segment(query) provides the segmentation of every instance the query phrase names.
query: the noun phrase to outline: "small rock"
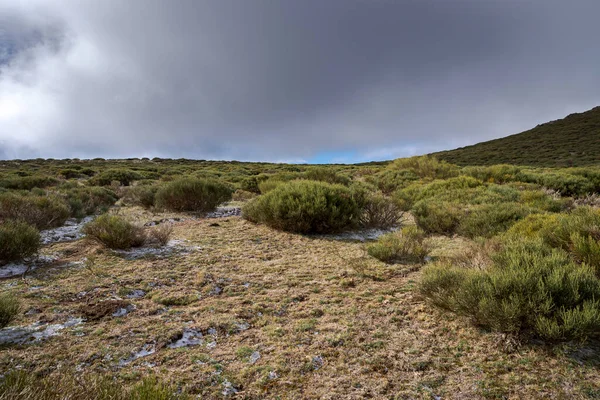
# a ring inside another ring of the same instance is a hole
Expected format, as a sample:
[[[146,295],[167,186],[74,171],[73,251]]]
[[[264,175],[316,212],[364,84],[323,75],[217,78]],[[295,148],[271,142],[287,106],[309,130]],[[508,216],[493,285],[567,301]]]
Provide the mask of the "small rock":
[[[223,389],[222,393],[224,396],[228,396],[236,394],[238,391],[229,380],[225,379],[224,379],[222,383]]]
[[[324,365],[324,361],[322,357],[320,355],[318,356],[313,357],[312,362],[314,370],[318,370],[319,369]]]
[[[255,364],[261,357],[260,353],[258,351],[254,351],[251,355],[249,360],[250,364]]]

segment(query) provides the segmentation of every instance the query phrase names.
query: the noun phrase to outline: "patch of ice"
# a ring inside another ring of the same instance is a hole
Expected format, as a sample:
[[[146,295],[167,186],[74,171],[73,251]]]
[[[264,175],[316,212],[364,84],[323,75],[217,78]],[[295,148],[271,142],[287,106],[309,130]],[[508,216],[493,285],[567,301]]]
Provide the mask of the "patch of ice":
[[[177,348],[191,346],[199,345],[203,343],[203,337],[202,333],[196,330],[186,328],[183,332],[182,337],[174,342],[169,344],[167,347],[170,348]]]
[[[19,345],[31,342],[37,342],[50,337],[58,335],[60,330],[80,324],[83,322],[83,318],[71,318],[62,324],[51,324],[51,325],[36,323],[28,326],[18,327],[9,327],[0,330],[0,344],[17,344]]]
[[[249,329],[250,325],[246,322],[245,321],[243,322],[237,322],[234,324],[236,327],[238,331],[244,331]]]
[[[204,218],[223,218],[235,216],[240,216],[241,214],[241,207],[223,206],[225,207],[218,207],[215,211],[207,213]]]
[[[134,248],[127,250],[113,250],[118,254],[128,260],[133,260],[151,256],[159,258],[165,258],[174,254],[186,254],[201,250],[201,248],[197,246],[192,246],[186,245],[184,240],[174,239],[176,240],[170,240],[164,247],[144,247]]]
[[[324,360],[320,355],[312,358],[312,363],[314,370],[317,370],[321,368],[324,364]]]
[[[146,294],[147,293],[143,290],[139,289],[135,289],[126,296],[127,298],[132,299],[136,299],[143,298]]]
[[[123,366],[127,365],[136,360],[140,358],[145,357],[152,354],[156,352],[155,346],[152,344],[146,344],[138,351],[132,353],[130,357],[123,359],[119,361],[119,366]]]
[[[229,380],[225,379],[224,379],[222,383],[223,388],[222,393],[224,396],[228,396],[236,394],[238,391]]]
[[[70,241],[81,239],[84,235],[82,231],[83,226],[94,219],[96,216],[88,216],[79,221],[75,219],[68,219],[63,226],[51,229],[41,231],[40,234],[42,244],[49,244]]]
[[[13,277],[17,276],[22,275],[27,272],[31,272],[39,267],[55,262],[58,258],[57,256],[53,255],[38,255],[37,257],[30,260],[28,260],[24,263],[16,263],[6,264],[0,267],[0,279]]]
[[[397,231],[400,228],[396,227],[393,227],[388,229],[369,229],[354,231],[344,232],[336,234],[331,234],[315,235],[315,237],[327,239],[338,240],[358,241],[363,242],[371,240],[376,240],[381,236],[385,234]]]

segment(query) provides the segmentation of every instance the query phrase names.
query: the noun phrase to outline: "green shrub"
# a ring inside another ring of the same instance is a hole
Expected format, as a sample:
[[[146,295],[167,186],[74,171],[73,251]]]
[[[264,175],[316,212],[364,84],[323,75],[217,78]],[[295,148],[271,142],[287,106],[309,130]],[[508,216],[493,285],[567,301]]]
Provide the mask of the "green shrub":
[[[419,176],[412,170],[406,169],[402,169],[398,170],[394,169],[386,169],[374,175],[367,177],[367,181],[377,186],[377,188],[385,194],[390,194],[396,190],[406,187],[419,180]]]
[[[250,200],[256,197],[256,193],[239,189],[237,189],[232,195],[232,200],[235,201],[242,201],[242,202]]]
[[[58,180],[54,178],[46,176],[39,176],[34,176],[17,177],[6,179],[0,181],[0,187],[3,187],[7,189],[20,190],[30,190],[34,188],[44,188],[58,184]]]
[[[65,194],[70,210],[71,217],[82,218],[88,215],[94,214],[98,212],[106,212],[110,206],[114,205],[118,198],[117,194],[111,190],[101,187],[87,187],[83,188],[76,188],[68,190]]]
[[[459,206],[453,203],[433,200],[423,200],[416,203],[412,210],[413,215],[418,226],[428,233],[436,233],[449,235],[455,232],[464,213]]]
[[[20,304],[18,300],[13,295],[9,294],[2,294],[0,297],[0,329],[5,327],[9,325],[15,318],[19,314],[20,308]]]
[[[285,182],[285,181],[274,179],[270,179],[263,181],[258,184],[259,191],[262,195],[274,189],[280,185],[281,184]]]
[[[565,196],[570,196],[583,195],[594,192],[595,188],[595,184],[584,176],[578,175],[573,175],[563,171],[550,172],[521,171],[518,175],[519,181],[536,183],[550,189],[556,190]]]
[[[421,178],[438,179],[445,179],[458,176],[459,172],[459,168],[456,165],[450,164],[445,161],[441,161],[434,157],[426,155],[407,158],[396,159],[390,164],[388,168],[394,170],[412,170],[415,174]]]
[[[163,208],[174,211],[187,211],[208,212],[213,210],[221,203],[231,200],[232,192],[231,188],[217,181],[194,179],[183,179],[171,182],[161,187],[157,192],[155,198],[157,208]]]
[[[265,224],[274,228],[286,231],[302,233],[324,233],[340,231],[357,224],[361,213],[360,208],[350,189],[341,185],[333,185],[322,182],[300,180],[285,183],[263,195],[249,202],[243,209],[243,217],[251,221]]]
[[[368,246],[367,250],[369,255],[387,263],[400,262],[423,262],[429,253],[429,249],[425,242],[425,232],[415,226],[406,226],[401,231],[390,233],[380,236],[376,242]]]
[[[394,201],[382,195],[376,194],[369,194],[364,200],[360,201],[362,211],[360,219],[360,226],[364,228],[381,228],[383,229],[393,227],[398,225],[404,213],[396,204]]]
[[[31,256],[37,252],[40,246],[40,234],[34,227],[24,222],[9,220],[0,224],[0,263],[15,261]]]
[[[5,220],[9,219],[25,221],[41,230],[55,227],[63,225],[70,215],[70,211],[64,200],[58,196],[54,195],[49,195],[21,194],[9,192],[0,193],[0,220]]]
[[[520,192],[521,202],[522,202],[529,206],[540,210],[552,212],[558,212],[566,210],[570,204],[570,200],[563,198],[554,198],[545,193],[541,190],[524,190]]]
[[[130,205],[137,205],[147,209],[154,207],[156,198],[156,194],[159,188],[158,186],[153,186],[139,185],[128,188],[123,197],[123,203]]]
[[[575,261],[585,263],[594,267],[600,277],[600,210],[590,207],[580,207],[570,213],[562,214],[546,214],[535,217],[531,216],[514,225],[507,233],[507,237],[514,238],[524,236],[541,238],[546,245],[564,250],[570,254]]]
[[[452,201],[461,201],[460,195],[466,199],[470,199],[474,197],[474,191],[469,189],[478,188],[482,186],[482,182],[474,178],[465,176],[461,176],[445,180],[436,180],[427,184],[419,183],[412,184],[405,188],[397,191],[393,194],[393,198],[400,207],[405,210],[409,210],[413,205],[417,201],[429,198],[447,198]]]
[[[104,214],[84,226],[83,231],[85,234],[97,240],[106,246],[112,249],[128,249],[132,247],[138,247],[143,245],[146,239],[143,228],[137,226],[116,215]]]
[[[516,181],[517,177],[521,170],[521,168],[513,165],[499,164],[500,165],[486,166],[472,166],[463,168],[461,172],[466,175],[468,175],[478,179],[484,182],[495,183],[499,184]]]
[[[90,181],[92,183],[96,185],[104,186],[108,186],[114,181],[118,181],[121,185],[125,186],[129,186],[133,181],[142,179],[143,175],[136,171],[131,170],[127,169],[108,169],[94,176]]]
[[[471,238],[480,237],[490,237],[505,231],[509,228],[516,222],[526,216],[530,213],[530,209],[518,203],[502,203],[498,204],[480,205],[469,208],[465,215],[460,219],[457,233]]]
[[[351,180],[349,177],[340,174],[330,167],[312,167],[303,174],[303,178],[309,180],[326,182],[332,184],[350,185]]]
[[[419,291],[438,305],[470,318],[476,324],[495,331],[519,334],[525,334],[550,340],[582,339],[600,333],[600,283],[590,266],[574,264],[564,251],[552,249],[540,240],[521,240],[507,243],[503,249],[493,257],[494,265],[484,270],[454,267],[450,265],[436,264],[424,268]]]

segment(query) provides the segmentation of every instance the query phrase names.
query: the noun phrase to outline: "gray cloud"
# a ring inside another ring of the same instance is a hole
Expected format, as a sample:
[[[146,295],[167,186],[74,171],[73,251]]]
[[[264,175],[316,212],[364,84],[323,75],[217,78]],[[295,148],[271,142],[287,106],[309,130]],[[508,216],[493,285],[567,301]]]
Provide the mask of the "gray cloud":
[[[0,138],[5,157],[116,157],[149,156],[288,161],[327,159],[341,161],[389,158],[460,146],[517,132],[545,121],[600,104],[600,53],[595,43],[600,31],[595,19],[600,12],[598,1],[412,0],[278,0],[214,0],[169,2],[153,0],[56,1],[38,0],[24,4],[9,0],[7,6],[0,6]]]

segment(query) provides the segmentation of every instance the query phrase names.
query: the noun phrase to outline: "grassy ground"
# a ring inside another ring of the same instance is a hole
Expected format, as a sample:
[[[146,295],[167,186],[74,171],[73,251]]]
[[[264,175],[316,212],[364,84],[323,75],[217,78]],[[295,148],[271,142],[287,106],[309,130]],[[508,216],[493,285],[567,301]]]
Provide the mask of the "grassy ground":
[[[23,300],[23,310],[38,309],[38,314],[21,313],[14,325],[26,325],[39,321],[56,323],[97,310],[86,322],[38,344],[0,348],[0,371],[22,369],[42,374],[91,373],[115,375],[126,385],[136,383],[142,376],[154,375],[199,398],[223,398],[227,392],[236,398],[327,399],[352,398],[403,399],[478,399],[527,398],[580,399],[600,397],[598,346],[579,348],[573,343],[551,348],[542,343],[517,345],[508,338],[480,331],[465,320],[427,305],[413,290],[419,278],[419,265],[387,265],[367,256],[364,244],[282,233],[235,218],[187,220],[176,224],[172,238],[183,240],[195,250],[162,259],[127,260],[87,240],[48,246],[43,252],[60,254],[63,261],[89,260],[84,266],[38,270],[24,278],[0,281],[1,291],[14,290]],[[173,349],[166,346],[181,336],[184,328],[193,328],[205,334],[203,345]],[[466,243],[465,239],[431,238],[435,257],[459,251]],[[120,299],[135,306],[135,310],[123,317],[112,317],[110,306],[104,311],[102,301]],[[138,208],[124,208],[122,213],[141,222],[165,218],[141,212]],[[145,346],[157,352],[122,366],[118,363]],[[147,292],[144,298],[128,299],[127,295],[137,288]]]

